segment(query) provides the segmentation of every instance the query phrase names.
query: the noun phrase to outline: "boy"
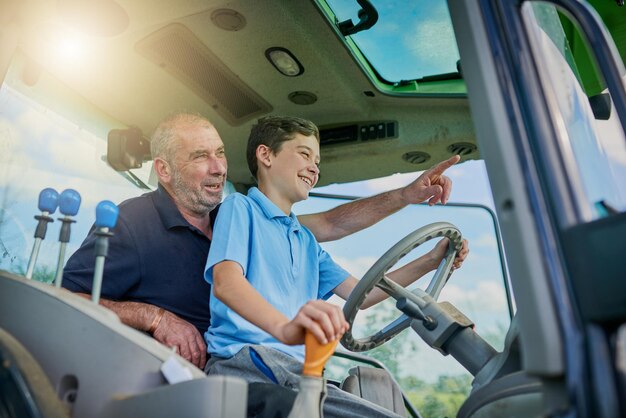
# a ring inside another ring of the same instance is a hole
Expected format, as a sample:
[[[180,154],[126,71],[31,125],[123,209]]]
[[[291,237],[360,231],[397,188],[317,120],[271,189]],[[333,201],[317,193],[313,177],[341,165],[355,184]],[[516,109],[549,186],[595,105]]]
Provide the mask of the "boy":
[[[214,236],[204,277],[212,286],[213,295],[210,300],[212,322],[205,336],[212,357],[207,366],[208,374],[226,374],[240,376],[250,382],[272,382],[296,389],[304,355],[304,330],[309,329],[322,344],[339,338],[349,328],[341,309],[324,301],[334,293],[346,299],[358,281],[335,263],[319,245],[310,231],[300,225],[291,210],[294,203],[306,199],[319,178],[319,131],[312,122],[292,117],[267,117],[260,120],[252,129],[247,148],[247,158],[250,171],[258,179],[258,188],[251,188],[247,196],[233,194],[222,203],[215,225]],[[391,412],[330,386],[324,408],[325,416],[395,416]],[[447,246],[446,242],[438,245],[428,254],[387,275],[405,287],[437,266]],[[388,295],[376,288],[365,301],[364,308],[383,300]]]

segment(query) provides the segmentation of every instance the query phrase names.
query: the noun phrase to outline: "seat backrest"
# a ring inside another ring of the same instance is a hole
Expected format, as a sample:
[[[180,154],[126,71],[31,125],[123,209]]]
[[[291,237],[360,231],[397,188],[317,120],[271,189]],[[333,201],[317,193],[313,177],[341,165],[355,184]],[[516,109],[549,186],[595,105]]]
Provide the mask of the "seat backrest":
[[[381,406],[402,416],[406,416],[406,409],[404,403],[401,389],[395,381],[386,370],[376,368],[361,366],[356,366],[349,370],[349,376],[341,383],[341,389]]]

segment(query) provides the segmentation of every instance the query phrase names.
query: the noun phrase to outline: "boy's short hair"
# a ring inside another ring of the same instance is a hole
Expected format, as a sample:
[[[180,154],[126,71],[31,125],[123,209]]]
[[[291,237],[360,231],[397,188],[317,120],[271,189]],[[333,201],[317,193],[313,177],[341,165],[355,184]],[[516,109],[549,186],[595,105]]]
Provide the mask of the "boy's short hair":
[[[280,151],[283,143],[293,139],[297,133],[307,136],[314,135],[318,142],[320,142],[319,131],[316,125],[312,122],[308,120],[296,117],[284,116],[268,116],[258,120],[256,125],[253,126],[248,140],[246,156],[249,169],[254,178],[257,179],[258,164],[256,156],[256,151],[259,145],[265,145],[269,147],[272,153],[276,154]]]

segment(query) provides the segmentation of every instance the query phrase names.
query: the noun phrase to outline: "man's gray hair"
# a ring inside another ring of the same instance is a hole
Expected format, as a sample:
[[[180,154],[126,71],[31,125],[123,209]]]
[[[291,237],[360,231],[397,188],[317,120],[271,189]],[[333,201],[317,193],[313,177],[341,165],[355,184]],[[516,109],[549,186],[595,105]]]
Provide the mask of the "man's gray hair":
[[[195,114],[179,113],[168,117],[159,123],[152,136],[150,146],[152,158],[160,157],[169,163],[172,162],[178,146],[178,130],[183,127],[194,126],[213,127],[212,123],[202,116]]]

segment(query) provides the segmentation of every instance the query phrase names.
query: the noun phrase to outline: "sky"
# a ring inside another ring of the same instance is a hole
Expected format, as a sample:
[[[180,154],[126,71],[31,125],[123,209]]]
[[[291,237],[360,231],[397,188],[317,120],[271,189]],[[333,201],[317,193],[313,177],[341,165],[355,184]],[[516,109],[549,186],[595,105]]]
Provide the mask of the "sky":
[[[396,3],[383,0],[372,1],[378,12],[379,20],[371,29],[357,33],[352,38],[385,79],[389,81],[411,80],[430,75],[453,72],[457,70],[456,64],[459,56],[447,6],[446,0],[419,0],[405,3],[399,8]],[[357,14],[360,8],[356,1],[328,0],[339,21],[351,19],[354,24],[358,21]]]

